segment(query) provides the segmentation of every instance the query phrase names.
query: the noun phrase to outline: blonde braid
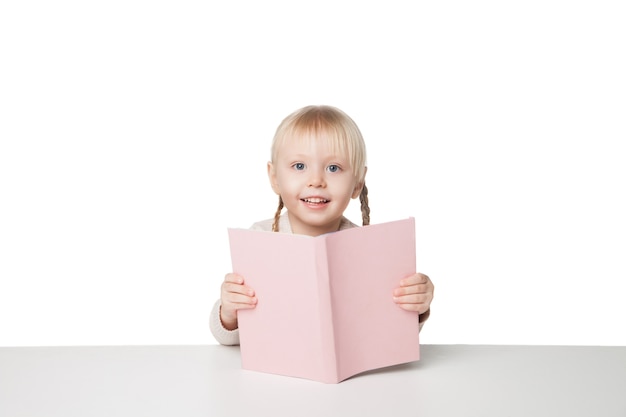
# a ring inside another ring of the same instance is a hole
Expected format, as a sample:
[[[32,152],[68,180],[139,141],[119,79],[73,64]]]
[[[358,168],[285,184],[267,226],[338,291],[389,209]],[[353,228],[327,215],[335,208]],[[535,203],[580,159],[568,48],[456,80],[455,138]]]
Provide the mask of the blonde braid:
[[[370,211],[368,199],[368,190],[364,183],[362,190],[360,194],[361,210],[362,214],[363,226],[365,226],[370,224]]]
[[[274,217],[274,221],[272,225],[272,231],[274,232],[278,232],[279,230],[279,220],[282,210],[284,206],[283,201],[281,196],[279,196],[279,201],[278,208],[276,212]]]

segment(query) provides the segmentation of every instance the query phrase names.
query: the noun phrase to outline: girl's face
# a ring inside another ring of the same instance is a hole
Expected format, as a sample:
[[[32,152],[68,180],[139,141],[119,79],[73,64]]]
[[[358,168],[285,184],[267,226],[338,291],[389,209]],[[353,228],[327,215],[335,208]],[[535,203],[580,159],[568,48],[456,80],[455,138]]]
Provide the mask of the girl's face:
[[[338,230],[342,216],[351,199],[358,197],[363,186],[363,182],[357,180],[347,155],[339,155],[333,151],[327,139],[307,140],[288,140],[279,149],[276,159],[268,164],[268,173],[273,190],[280,195],[287,210],[293,233],[316,236]]]

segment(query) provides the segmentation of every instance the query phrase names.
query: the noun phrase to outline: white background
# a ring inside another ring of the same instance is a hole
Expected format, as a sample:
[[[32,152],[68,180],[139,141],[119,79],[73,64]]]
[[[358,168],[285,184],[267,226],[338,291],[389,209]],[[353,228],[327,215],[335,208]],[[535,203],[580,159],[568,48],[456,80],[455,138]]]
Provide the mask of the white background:
[[[416,217],[418,270],[429,274],[437,287],[430,320],[420,336],[424,343],[626,345],[624,287],[626,276],[626,151],[626,15],[622,1],[558,1],[314,2],[120,1],[4,1],[0,7],[0,345],[213,344],[207,320],[224,274],[230,269],[226,227],[244,227],[273,215],[277,201],[265,176],[270,144],[276,126],[289,112],[308,104],[338,105],[356,120],[366,139],[369,155],[368,181],[373,224],[412,216]],[[359,222],[356,201],[346,214]]]

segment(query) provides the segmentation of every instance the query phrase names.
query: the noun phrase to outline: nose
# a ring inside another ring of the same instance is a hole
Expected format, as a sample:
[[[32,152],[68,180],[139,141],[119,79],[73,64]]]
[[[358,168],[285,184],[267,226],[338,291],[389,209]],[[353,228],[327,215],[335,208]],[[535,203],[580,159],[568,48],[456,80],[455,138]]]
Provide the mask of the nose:
[[[311,168],[310,173],[308,180],[308,187],[319,188],[324,188],[326,185],[326,183],[323,170],[316,169],[312,169]]]

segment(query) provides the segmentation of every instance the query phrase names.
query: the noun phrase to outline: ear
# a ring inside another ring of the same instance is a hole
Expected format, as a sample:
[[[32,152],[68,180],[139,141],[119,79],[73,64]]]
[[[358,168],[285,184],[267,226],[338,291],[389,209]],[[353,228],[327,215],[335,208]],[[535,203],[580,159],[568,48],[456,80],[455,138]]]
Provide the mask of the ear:
[[[354,199],[360,196],[362,190],[365,182],[365,175],[367,171],[367,167],[365,167],[364,173],[362,178],[361,181],[357,182],[353,191],[351,198]]]
[[[280,190],[277,179],[276,173],[276,169],[271,162],[267,163],[268,176],[272,188],[274,192],[278,195],[280,195]]]

